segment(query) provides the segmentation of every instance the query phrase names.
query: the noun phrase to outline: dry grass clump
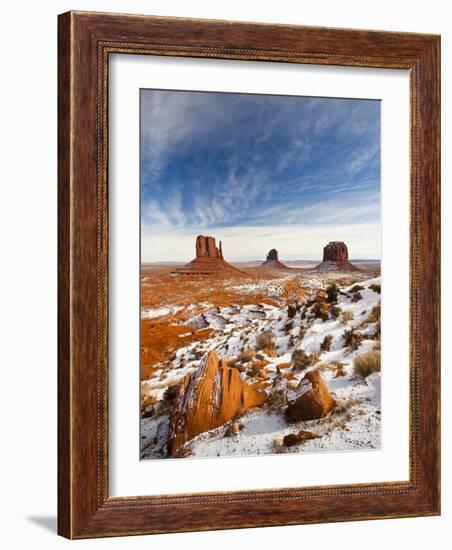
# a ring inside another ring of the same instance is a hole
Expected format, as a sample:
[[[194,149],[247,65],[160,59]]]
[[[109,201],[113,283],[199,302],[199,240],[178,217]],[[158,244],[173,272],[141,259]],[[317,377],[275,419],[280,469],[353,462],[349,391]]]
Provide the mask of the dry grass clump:
[[[323,340],[323,341],[320,346],[320,351],[323,352],[329,352],[331,348],[331,345],[333,340],[333,336],[331,335],[326,335]]]
[[[248,362],[255,357],[256,353],[256,350],[252,348],[248,348],[248,349],[242,351],[237,358],[239,362],[243,364],[244,363]]]
[[[325,302],[321,301],[317,301],[312,305],[311,312],[314,318],[319,318],[323,320],[324,321],[328,320],[329,317],[328,312],[328,304]]]
[[[318,359],[318,354],[310,354],[306,352],[302,349],[295,349],[292,354],[292,363],[293,367],[297,370],[303,370],[316,363]]]
[[[365,323],[372,323],[379,322],[381,319],[381,307],[380,305],[376,305],[372,310],[371,312],[364,322]]]
[[[352,329],[344,331],[343,335],[344,341],[344,346],[349,348],[351,352],[352,351],[357,350],[363,338],[363,336],[357,333]]]
[[[352,311],[344,311],[342,314],[341,318],[341,322],[345,324],[346,323],[353,320],[354,319],[354,315]]]
[[[339,318],[342,312],[341,308],[338,306],[334,304],[331,304],[329,308],[329,312],[332,318],[335,319]]]
[[[274,332],[270,330],[267,330],[257,335],[256,340],[256,347],[258,350],[269,349],[274,349],[276,342],[275,343],[276,338]]]
[[[365,353],[359,355],[355,357],[353,363],[354,373],[364,378],[375,372],[379,372],[381,369],[381,354],[379,350],[372,350]]]
[[[358,291],[353,294],[351,299],[352,303],[355,303],[363,299],[361,292]]]
[[[369,285],[369,288],[375,292],[379,294],[381,293],[381,285],[379,284],[373,284]]]
[[[287,406],[287,393],[286,389],[282,388],[277,388],[270,393],[266,401],[265,400],[266,408],[275,412],[282,410],[283,408]]]

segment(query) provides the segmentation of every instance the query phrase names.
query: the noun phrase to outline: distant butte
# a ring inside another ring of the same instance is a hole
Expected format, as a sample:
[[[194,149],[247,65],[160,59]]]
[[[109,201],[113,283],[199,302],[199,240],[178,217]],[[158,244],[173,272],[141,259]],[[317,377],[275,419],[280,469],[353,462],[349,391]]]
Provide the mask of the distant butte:
[[[217,248],[215,237],[199,235],[196,240],[196,257],[189,263],[182,267],[175,270],[174,274],[195,275],[215,275],[241,273],[240,271],[224,260],[221,240]]]
[[[266,261],[263,262],[260,267],[275,269],[283,269],[287,270],[291,268],[289,268],[281,262],[279,261],[278,256],[278,252],[276,249],[272,249],[268,252],[267,256]]]
[[[318,271],[359,271],[359,269],[348,261],[348,250],[346,244],[340,241],[332,241],[325,246],[323,250],[323,261],[313,270]]]

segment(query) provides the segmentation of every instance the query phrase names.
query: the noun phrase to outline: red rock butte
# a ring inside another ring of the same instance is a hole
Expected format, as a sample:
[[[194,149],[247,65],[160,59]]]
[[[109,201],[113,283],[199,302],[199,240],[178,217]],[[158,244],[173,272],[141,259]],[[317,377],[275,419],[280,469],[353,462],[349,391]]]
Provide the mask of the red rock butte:
[[[315,271],[359,271],[359,269],[348,261],[348,250],[346,244],[340,241],[332,241],[325,246],[323,250],[323,261],[315,269]]]
[[[260,267],[268,268],[273,269],[283,269],[287,270],[291,268],[289,268],[281,262],[279,261],[278,256],[278,252],[276,249],[272,249],[268,252],[266,260],[262,263]]]
[[[221,240],[217,248],[215,237],[199,235],[196,240],[196,257],[189,263],[182,267],[175,270],[174,274],[195,275],[215,275],[241,273],[239,270],[224,260]]]

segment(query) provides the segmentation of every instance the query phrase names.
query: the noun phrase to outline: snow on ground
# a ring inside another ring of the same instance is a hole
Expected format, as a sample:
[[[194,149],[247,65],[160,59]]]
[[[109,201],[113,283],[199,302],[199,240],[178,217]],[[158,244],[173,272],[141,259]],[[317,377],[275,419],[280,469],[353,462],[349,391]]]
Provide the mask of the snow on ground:
[[[186,445],[192,456],[213,456],[263,454],[281,451],[280,444],[284,435],[302,430],[314,431],[319,437],[289,448],[284,448],[284,452],[309,452],[380,448],[380,372],[363,379],[353,374],[353,359],[357,355],[373,349],[379,345],[379,337],[376,333],[378,324],[371,315],[380,302],[379,277],[341,288],[337,300],[338,314],[336,318],[330,313],[325,320],[316,316],[314,300],[306,305],[295,304],[291,313],[286,305],[279,307],[266,304],[232,305],[209,310],[185,321],[186,326],[201,330],[209,327],[213,332],[207,340],[194,342],[178,349],[172,359],[156,369],[151,379],[142,382],[142,396],[156,399],[155,414],[141,420],[142,458],[161,458],[165,456],[165,441],[168,419],[168,406],[164,398],[166,389],[197,369],[203,356],[210,350],[216,350],[220,357],[237,359],[242,378],[251,384],[260,378],[251,367],[253,363],[240,362],[241,353],[251,349],[257,352],[256,358],[266,363],[264,369],[268,393],[280,384],[281,372],[291,374],[284,382],[289,402],[297,397],[299,383],[309,369],[320,368],[329,389],[338,404],[338,408],[323,419],[287,424],[284,414],[285,406],[273,412],[266,406],[249,412],[238,420],[243,428],[234,436],[225,436],[227,425],[198,436]],[[299,372],[290,365],[294,349],[302,349],[316,358],[312,365]],[[275,350],[259,349],[259,336],[270,330],[274,337]],[[355,350],[345,346],[344,335],[350,329],[360,336]],[[311,289],[326,289],[325,279],[309,279]],[[274,296],[276,282],[270,282],[262,292],[253,286],[252,293],[261,292]],[[322,352],[321,347],[326,335],[332,337],[330,349]],[[339,364],[342,372],[337,371]]]
[[[184,306],[173,305],[171,306],[164,306],[159,308],[143,309],[141,311],[141,318],[146,319],[152,319],[162,317],[169,315],[174,315],[184,309]]]

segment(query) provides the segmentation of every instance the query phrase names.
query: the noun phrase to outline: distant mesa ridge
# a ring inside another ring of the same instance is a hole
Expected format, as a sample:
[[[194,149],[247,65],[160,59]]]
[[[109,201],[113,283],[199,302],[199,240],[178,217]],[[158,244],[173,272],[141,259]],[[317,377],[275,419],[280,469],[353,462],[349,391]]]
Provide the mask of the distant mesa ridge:
[[[266,259],[261,265],[261,267],[275,269],[290,269],[285,265],[279,261],[278,256],[278,251],[275,249],[271,249],[268,253]]]
[[[215,275],[225,273],[241,273],[240,271],[224,260],[223,255],[222,244],[220,240],[218,248],[214,237],[199,235],[196,240],[196,257],[189,263],[182,267],[175,270],[174,274],[197,275]]]
[[[357,267],[350,263],[348,259],[348,250],[346,244],[341,241],[331,241],[323,248],[323,261],[313,270],[318,271],[360,271]]]

